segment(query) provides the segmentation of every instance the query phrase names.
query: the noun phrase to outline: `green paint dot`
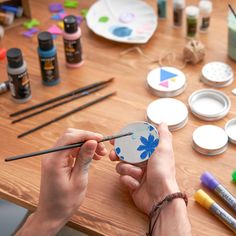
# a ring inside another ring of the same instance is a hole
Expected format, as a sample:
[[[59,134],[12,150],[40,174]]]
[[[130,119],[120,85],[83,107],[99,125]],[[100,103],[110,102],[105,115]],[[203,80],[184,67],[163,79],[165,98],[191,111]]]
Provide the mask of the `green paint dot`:
[[[88,9],[82,9],[80,12],[83,17],[86,18],[86,17],[88,13]]]
[[[105,23],[109,21],[109,17],[105,16],[101,16],[99,19],[99,22]]]

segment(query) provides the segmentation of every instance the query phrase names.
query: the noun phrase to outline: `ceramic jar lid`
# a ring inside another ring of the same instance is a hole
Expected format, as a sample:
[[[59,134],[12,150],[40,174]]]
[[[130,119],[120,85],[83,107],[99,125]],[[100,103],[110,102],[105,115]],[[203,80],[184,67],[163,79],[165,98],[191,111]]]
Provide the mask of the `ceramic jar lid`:
[[[225,127],[225,131],[229,138],[229,141],[234,144],[236,144],[236,118],[234,118],[230,120],[226,123]]]

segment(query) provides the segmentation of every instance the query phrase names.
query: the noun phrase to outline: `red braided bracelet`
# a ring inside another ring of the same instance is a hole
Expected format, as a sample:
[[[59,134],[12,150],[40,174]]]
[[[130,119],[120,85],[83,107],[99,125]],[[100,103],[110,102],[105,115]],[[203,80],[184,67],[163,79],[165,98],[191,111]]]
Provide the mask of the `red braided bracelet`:
[[[182,198],[185,201],[186,207],[188,203],[188,199],[186,194],[181,192],[177,192],[166,196],[163,200],[156,204],[155,203],[149,215],[149,232],[145,234],[148,236],[152,236],[153,231],[158,218],[162,209],[170,202],[174,199],[178,198]],[[156,213],[156,216],[154,220],[154,222],[153,219],[153,218]],[[152,220],[153,222],[152,224]]]

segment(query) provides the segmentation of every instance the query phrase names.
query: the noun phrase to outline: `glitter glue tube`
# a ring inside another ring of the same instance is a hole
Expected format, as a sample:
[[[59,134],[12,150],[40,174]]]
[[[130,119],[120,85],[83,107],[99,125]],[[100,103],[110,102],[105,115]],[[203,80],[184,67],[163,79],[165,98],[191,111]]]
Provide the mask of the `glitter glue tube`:
[[[207,172],[206,172],[202,174],[201,178],[200,178],[203,185],[204,185],[212,191],[228,204],[229,207],[236,212],[236,198],[225,188],[217,181],[211,173]]]
[[[236,169],[235,171],[233,171],[232,176],[232,180],[235,184],[236,182]]]
[[[161,19],[165,19],[167,15],[167,1],[165,0],[157,0],[158,8],[158,18]]]
[[[173,26],[177,28],[182,26],[183,20],[183,14],[185,6],[185,0],[173,0]]]
[[[0,94],[7,92],[10,88],[9,85],[9,81],[4,81],[6,82],[0,83]]]
[[[202,206],[208,210],[220,220],[227,226],[235,233],[236,233],[236,219],[233,217],[227,212],[211,198],[210,197],[210,196],[206,194],[203,190],[199,189],[195,194],[194,196],[195,200],[196,201]]]
[[[194,6],[190,6],[186,7],[186,34],[187,38],[192,38],[196,37],[197,32],[197,28],[198,22],[199,11],[198,7]]]
[[[68,67],[75,68],[79,67],[83,64],[82,53],[82,49],[80,40],[81,36],[81,31],[80,27],[78,27],[77,19],[74,15],[70,15],[65,17],[63,21],[64,23],[64,31],[63,35],[64,41],[64,48],[65,52],[66,64]]]
[[[38,34],[38,41],[39,45],[38,50],[39,60],[41,72],[42,80],[43,84],[47,86],[52,86],[58,84],[60,81],[58,65],[56,47],[54,46],[52,37],[51,33],[47,32],[42,32]]]
[[[28,75],[27,68],[25,61],[23,59],[22,53],[20,49],[16,48],[12,48],[7,51],[7,56],[8,64],[7,69],[9,81],[10,89],[13,100],[19,103],[23,103],[27,101],[31,98],[31,94],[30,83]]]
[[[7,25],[7,26],[12,24],[14,20],[14,14],[12,13],[6,13],[0,12],[0,24]]]
[[[201,33],[206,33],[208,30],[210,23],[210,18],[212,10],[212,2],[207,0],[201,0],[199,3],[200,20],[200,25],[199,23],[200,28],[199,28]]]

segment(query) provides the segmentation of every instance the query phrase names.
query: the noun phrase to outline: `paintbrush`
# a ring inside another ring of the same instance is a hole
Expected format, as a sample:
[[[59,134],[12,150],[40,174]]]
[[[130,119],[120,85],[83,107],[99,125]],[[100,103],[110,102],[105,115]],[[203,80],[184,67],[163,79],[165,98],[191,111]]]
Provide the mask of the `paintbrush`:
[[[98,86],[94,88],[87,90],[81,93],[75,95],[69,98],[55,104],[53,104],[47,107],[42,109],[29,114],[17,119],[13,120],[12,123],[13,124],[21,121],[34,116],[40,114],[44,112],[52,109],[65,104],[75,100],[91,94],[107,86],[107,84],[103,84],[103,85]]]
[[[46,101],[32,106],[21,110],[14,113],[10,114],[10,117],[16,116],[21,114],[38,108],[52,103],[68,97],[85,91],[92,88],[98,87],[98,86],[106,84],[111,82],[115,79],[113,78],[111,78],[105,81],[102,81],[91,84],[77,89],[67,93],[54,98],[50,99]]]
[[[82,141],[84,142],[81,142],[73,144],[62,146],[57,147],[44,150],[36,152],[29,153],[11,157],[5,159],[6,162],[22,159],[31,157],[41,155],[50,153],[64,150],[81,147],[86,141]],[[111,136],[107,136],[102,139],[99,141],[97,142],[99,143],[107,141],[124,137],[129,136],[133,134],[132,132],[130,132],[123,134],[119,134]]]
[[[42,124],[19,135],[16,137],[20,138],[38,130],[49,125],[66,117],[77,112],[86,108],[97,103],[106,99],[116,94],[116,92],[113,92],[108,94],[93,100],[78,107],[57,117]]]
[[[234,10],[231,5],[232,4],[228,4],[229,9],[230,9],[236,19],[236,14]]]

